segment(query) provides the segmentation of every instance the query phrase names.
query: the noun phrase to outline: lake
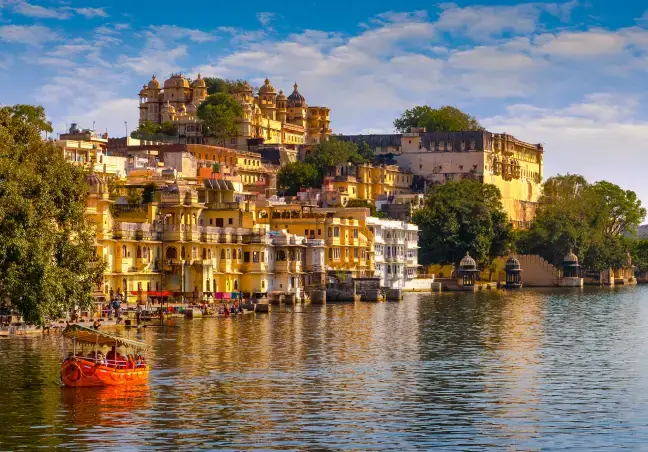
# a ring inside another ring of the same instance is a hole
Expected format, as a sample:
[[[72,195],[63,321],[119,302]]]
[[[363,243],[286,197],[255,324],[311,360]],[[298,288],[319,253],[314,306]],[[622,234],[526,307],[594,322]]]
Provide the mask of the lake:
[[[62,389],[58,374],[65,343],[60,335],[17,337],[0,340],[1,383],[0,388],[0,450],[45,448],[109,450],[185,450],[208,449],[235,450],[428,450],[435,447],[445,450],[611,450],[648,448],[648,286],[631,287],[470,293],[408,294],[402,303],[311,305],[275,308],[272,313],[221,319],[172,320],[164,327],[118,332],[149,343],[148,361],[153,367],[148,386],[136,388]]]

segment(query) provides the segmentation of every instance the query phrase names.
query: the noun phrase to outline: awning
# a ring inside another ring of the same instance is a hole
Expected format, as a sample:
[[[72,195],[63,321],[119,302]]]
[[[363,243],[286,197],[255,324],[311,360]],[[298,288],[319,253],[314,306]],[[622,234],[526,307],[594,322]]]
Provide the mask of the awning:
[[[103,346],[111,346],[116,344],[119,346],[126,346],[141,349],[147,348],[145,343],[104,333],[97,330],[77,325],[70,325],[61,333],[66,337],[72,339],[76,339],[76,341],[89,344],[97,344]]]

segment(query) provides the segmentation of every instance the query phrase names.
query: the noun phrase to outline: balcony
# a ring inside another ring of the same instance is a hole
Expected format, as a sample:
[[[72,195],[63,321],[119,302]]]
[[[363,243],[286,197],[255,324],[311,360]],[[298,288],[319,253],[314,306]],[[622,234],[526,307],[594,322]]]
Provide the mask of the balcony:
[[[118,222],[113,225],[112,234],[113,239],[122,240],[160,240],[159,233],[151,224],[147,223]]]

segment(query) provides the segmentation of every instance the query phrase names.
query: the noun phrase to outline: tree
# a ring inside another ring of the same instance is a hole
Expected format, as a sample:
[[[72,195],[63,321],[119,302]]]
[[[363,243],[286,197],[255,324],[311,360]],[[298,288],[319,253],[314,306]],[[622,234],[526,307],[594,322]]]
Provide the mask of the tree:
[[[177,136],[178,132],[178,128],[177,125],[170,121],[163,121],[159,126],[159,133],[169,136]]]
[[[511,227],[502,208],[499,190],[495,186],[465,179],[434,185],[429,189],[424,206],[413,215],[413,222],[419,226],[421,233],[421,245],[420,260],[424,265],[435,264],[457,264],[469,252],[476,261],[485,266],[490,266],[496,257],[504,255],[510,244],[513,236]]]
[[[209,95],[204,102],[202,102],[198,108],[198,116],[201,120],[203,124],[203,133],[207,136],[211,136],[221,140],[238,135],[237,120],[243,113],[241,105],[231,95],[223,93],[216,93],[218,94]]]
[[[646,212],[634,192],[623,190],[614,184],[605,181],[589,184],[583,176],[567,174],[550,178],[543,184],[543,194],[539,200],[535,219],[528,231],[521,233],[517,245],[521,252],[532,254],[538,254],[550,262],[557,265],[561,263],[564,256],[571,250],[579,256],[582,265],[591,270],[599,271],[609,267],[618,268],[624,264],[626,250],[629,245],[624,233],[634,233],[641,221],[645,218]]]
[[[40,132],[46,132],[51,133],[53,132],[52,123],[46,119],[45,111],[42,106],[38,106],[18,104],[11,107],[3,107],[7,108],[7,112],[11,115],[13,119],[26,121],[32,124]]]
[[[277,175],[277,184],[279,189],[283,191],[285,195],[294,196],[302,188],[308,188],[317,187],[321,185],[317,168],[313,164],[301,162],[292,162],[281,168]]]
[[[207,87],[207,94],[210,95],[220,93],[233,94],[237,88],[243,83],[239,80],[235,81],[227,79],[223,79],[215,77],[205,77],[203,79]]]
[[[140,139],[146,139],[158,135],[177,136],[178,132],[177,125],[170,121],[165,121],[160,124],[149,121],[146,121],[139,125],[137,130],[131,132],[131,138]]]
[[[25,113],[23,106],[0,108],[0,300],[9,300],[13,308],[18,310],[28,322],[43,324],[46,320],[61,316],[73,307],[89,307],[92,303],[91,290],[101,279],[105,263],[96,256],[94,228],[87,223],[85,214],[87,191],[86,174],[83,169],[72,165],[54,145],[41,139],[40,133],[48,123],[42,107],[34,107],[35,117]]]
[[[318,172],[319,178],[317,186],[321,186],[328,167],[335,166],[345,165],[350,162],[356,164],[364,163],[369,160],[364,157],[369,155],[369,152],[373,153],[366,144],[360,148],[353,142],[338,140],[332,138],[318,144],[314,149],[312,153],[305,158],[305,162],[314,165]]]
[[[423,106],[416,106],[405,111],[401,116],[394,121],[394,127],[401,133],[409,132],[412,127],[425,127],[428,132],[444,132],[484,130],[477,120],[472,116],[452,106],[445,106],[435,109],[425,105]]]

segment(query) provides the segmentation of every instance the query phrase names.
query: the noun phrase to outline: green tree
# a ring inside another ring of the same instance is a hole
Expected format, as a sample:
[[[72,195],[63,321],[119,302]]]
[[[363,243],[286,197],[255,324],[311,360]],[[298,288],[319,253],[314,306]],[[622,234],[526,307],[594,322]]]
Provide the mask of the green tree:
[[[353,142],[338,140],[332,138],[318,144],[314,149],[312,153],[305,158],[305,162],[314,165],[318,172],[319,177],[317,186],[321,186],[328,167],[335,166],[345,165],[349,162],[359,164],[369,160],[364,157],[369,155],[369,151],[373,155],[370,149],[367,151],[368,145],[360,148]]]
[[[233,81],[235,80],[223,79],[215,77],[206,77],[202,80],[204,80],[207,87],[207,94],[210,95],[219,93],[232,94],[235,92],[236,88],[240,86],[243,82],[239,80]]]
[[[420,258],[421,264],[458,264],[468,251],[477,262],[487,267],[491,265],[496,257],[504,255],[510,244],[513,236],[511,227],[502,208],[499,190],[495,186],[465,179],[463,180],[434,185],[429,189],[424,206],[413,215],[413,222],[419,226],[421,233],[421,244]]]
[[[556,175],[543,184],[543,194],[539,200],[534,221],[528,231],[521,233],[517,244],[521,253],[538,254],[553,264],[561,263],[564,255],[571,250],[577,254],[586,268],[593,270],[602,270],[610,267],[617,268],[623,264],[628,243],[624,235],[628,233],[632,235],[647,213],[633,191],[626,191],[615,185],[605,181],[589,184],[581,175]]]
[[[277,175],[277,183],[278,187],[285,195],[294,196],[302,187],[305,188],[319,187],[321,184],[317,168],[313,164],[301,162],[292,162],[281,168]]]
[[[51,133],[53,132],[52,123],[46,119],[45,111],[43,107],[41,106],[19,104],[11,107],[6,107],[8,112],[14,119],[18,119],[26,121],[32,124],[40,132],[46,132]]]
[[[177,136],[178,132],[178,128],[177,125],[170,121],[165,121],[160,124],[159,129],[159,133],[169,136]]]
[[[409,132],[412,127],[425,127],[428,132],[444,132],[463,131],[484,130],[477,120],[472,116],[452,106],[445,106],[435,109],[425,105],[423,106],[416,106],[407,110],[398,118],[394,122],[394,127],[401,133]]]
[[[224,93],[216,93],[218,94],[209,95],[204,102],[202,102],[198,108],[198,116],[201,120],[203,124],[203,133],[207,136],[211,136],[221,140],[237,135],[237,119],[241,117],[243,113],[241,105],[231,95]]]
[[[36,117],[25,113],[23,106],[0,108],[0,299],[9,301],[14,308],[20,311],[27,322],[41,323],[62,315],[72,307],[89,307],[92,303],[91,293],[93,286],[101,280],[104,264],[96,255],[94,228],[87,223],[85,213],[87,193],[86,173],[80,168],[70,164],[53,144],[42,140],[40,134],[47,122],[43,108],[35,107]]]

